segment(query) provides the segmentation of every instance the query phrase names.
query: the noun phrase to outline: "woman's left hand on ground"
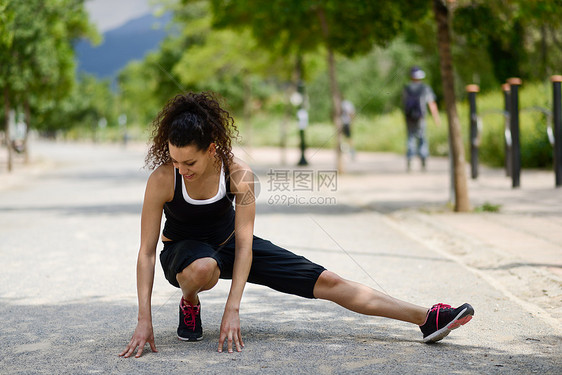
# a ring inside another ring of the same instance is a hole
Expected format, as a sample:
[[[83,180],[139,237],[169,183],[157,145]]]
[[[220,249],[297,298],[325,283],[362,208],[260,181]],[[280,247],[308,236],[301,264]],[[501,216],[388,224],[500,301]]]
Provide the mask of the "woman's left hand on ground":
[[[227,348],[229,353],[233,353],[233,342],[235,346],[237,351],[240,352],[244,346],[244,344],[241,335],[239,312],[234,309],[230,309],[227,307],[224,312],[221,324],[219,341],[218,352],[222,352],[223,350],[225,339],[227,342]]]

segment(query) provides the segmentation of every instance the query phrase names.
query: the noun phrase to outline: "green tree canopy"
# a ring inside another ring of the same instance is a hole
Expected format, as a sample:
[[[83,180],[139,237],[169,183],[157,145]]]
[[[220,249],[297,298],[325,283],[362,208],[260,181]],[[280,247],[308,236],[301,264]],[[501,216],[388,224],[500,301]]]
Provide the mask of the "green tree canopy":
[[[75,68],[72,41],[78,37],[87,36],[95,37],[95,29],[89,24],[83,1],[77,0],[54,0],[50,1],[34,0],[24,1],[1,1],[0,6],[2,13],[0,20],[0,29],[3,35],[0,39],[0,84],[4,99],[4,107],[6,123],[10,109],[24,106],[28,128],[33,125],[31,114],[53,106],[55,102],[69,93],[75,79]]]
[[[541,0],[485,1],[464,1],[459,1],[454,11],[453,26],[454,30],[457,35],[457,42],[464,52],[477,51],[484,59],[489,58],[494,76],[500,84],[510,77],[544,80],[548,74],[559,68],[559,62],[562,57],[562,29],[560,21],[562,17],[562,1]]]
[[[332,114],[336,130],[337,142],[336,147],[337,167],[340,172],[344,169],[341,155],[341,96],[336,74],[334,53],[340,53],[349,57],[369,52],[375,44],[383,45],[391,40],[402,30],[404,22],[421,16],[427,12],[430,4],[424,0],[380,0],[375,2],[368,0],[359,0],[351,2],[335,0],[243,0],[236,1],[221,0],[210,0],[213,12],[213,25],[218,28],[250,29],[254,37],[263,48],[285,55],[294,55],[298,57],[306,53],[316,51],[323,47],[327,52],[327,58],[333,109]],[[303,72],[298,62],[296,69],[300,76]],[[193,0],[182,0],[184,4],[193,3]]]
[[[267,49],[278,48],[277,52],[293,53],[297,51],[302,53],[316,50],[319,46],[324,45],[348,57],[369,52],[375,44],[385,44],[396,36],[402,29],[404,23],[422,16],[430,8],[425,0],[400,1],[384,0],[375,1],[365,0],[350,1],[328,0],[242,0],[238,1],[218,0],[211,0],[214,17],[214,26],[219,28],[230,27],[238,28],[249,27],[260,44]],[[325,35],[320,17],[322,12],[330,29],[329,35]],[[191,0],[183,0],[185,4]]]

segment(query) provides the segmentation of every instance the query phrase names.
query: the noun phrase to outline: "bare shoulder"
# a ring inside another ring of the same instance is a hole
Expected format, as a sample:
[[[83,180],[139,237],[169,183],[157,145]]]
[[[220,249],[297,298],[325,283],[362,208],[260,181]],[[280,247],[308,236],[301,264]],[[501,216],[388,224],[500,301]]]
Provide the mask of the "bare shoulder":
[[[234,172],[238,173],[243,171],[252,172],[251,168],[247,163],[236,157],[234,157],[232,162],[229,167],[229,170],[231,174]]]
[[[159,183],[165,184],[169,182],[173,183],[173,177],[174,169],[172,165],[170,164],[163,164],[156,168],[151,174],[149,178],[149,181],[153,181]]]
[[[233,192],[249,189],[249,185],[253,185],[254,179],[254,175],[252,170],[250,166],[246,163],[238,158],[234,157],[232,162],[229,167],[229,173],[231,181],[231,187],[233,188]]]
[[[153,171],[149,177],[147,184],[147,193],[151,192],[151,195],[156,196],[166,201],[171,200],[173,196],[174,184],[174,167],[170,164],[165,164],[160,166]]]

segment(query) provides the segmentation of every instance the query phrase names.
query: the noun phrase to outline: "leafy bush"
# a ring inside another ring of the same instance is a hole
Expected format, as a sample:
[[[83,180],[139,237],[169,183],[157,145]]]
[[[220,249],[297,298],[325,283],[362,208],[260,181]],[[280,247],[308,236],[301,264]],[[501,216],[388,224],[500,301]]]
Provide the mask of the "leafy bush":
[[[523,168],[546,168],[551,167],[553,162],[552,153],[553,149],[549,142],[546,130],[549,118],[542,111],[548,112],[552,110],[551,93],[547,85],[536,83],[523,84],[519,90],[520,126],[520,136],[521,164]],[[479,157],[482,162],[491,166],[499,167],[504,165],[505,155],[504,137],[505,129],[505,117],[500,112],[504,107],[503,92],[495,92],[477,96],[478,112],[484,125],[481,137],[481,146],[479,150]],[[464,122],[468,123],[468,119]]]

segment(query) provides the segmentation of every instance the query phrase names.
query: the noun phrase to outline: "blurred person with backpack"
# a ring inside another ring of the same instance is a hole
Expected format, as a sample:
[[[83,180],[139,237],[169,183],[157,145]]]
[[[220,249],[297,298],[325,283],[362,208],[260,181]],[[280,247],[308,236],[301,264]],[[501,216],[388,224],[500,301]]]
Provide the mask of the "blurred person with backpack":
[[[421,82],[425,77],[425,72],[418,66],[411,67],[410,76],[411,82],[405,86],[402,95],[403,107],[406,120],[407,130],[407,170],[411,171],[411,160],[416,153],[420,157],[423,171],[426,167],[426,160],[429,155],[429,150],[426,131],[426,121],[425,119],[428,106],[434,121],[438,127],[441,123],[436,102],[436,97],[431,87]]]

